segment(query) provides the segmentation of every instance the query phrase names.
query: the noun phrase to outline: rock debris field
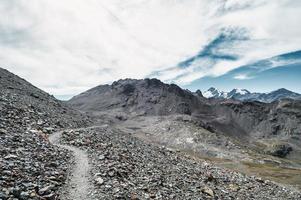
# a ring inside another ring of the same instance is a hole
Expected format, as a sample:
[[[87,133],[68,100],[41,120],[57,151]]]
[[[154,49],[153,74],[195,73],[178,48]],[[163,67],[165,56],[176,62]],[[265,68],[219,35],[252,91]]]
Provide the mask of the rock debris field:
[[[58,130],[67,128],[84,126],[89,123],[88,118],[76,111],[67,107],[62,103],[46,93],[33,86],[24,80],[0,68],[0,200],[14,200],[18,199],[23,200],[51,200],[60,199],[61,188],[68,182],[67,176],[72,169],[72,152],[49,143],[48,136]]]
[[[179,154],[163,147],[158,147],[143,142],[125,133],[109,128],[109,125],[91,129],[84,129],[76,131],[66,131],[62,133],[61,143],[75,146],[88,152],[89,157],[92,167],[90,174],[90,182],[94,185],[95,190],[89,198],[94,199],[284,199],[301,199],[301,194],[256,177],[251,177],[228,170],[219,168],[207,162],[193,159]]]

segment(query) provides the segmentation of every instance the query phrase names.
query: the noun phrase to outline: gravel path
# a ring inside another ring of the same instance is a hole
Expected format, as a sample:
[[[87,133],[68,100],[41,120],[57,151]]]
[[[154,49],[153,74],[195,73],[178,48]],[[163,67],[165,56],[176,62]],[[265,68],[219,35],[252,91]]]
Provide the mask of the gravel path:
[[[67,145],[63,145],[59,144],[59,141],[62,134],[62,132],[56,132],[49,137],[49,141],[53,144],[57,146],[68,150],[73,152],[75,164],[69,177],[69,181],[66,186],[66,188],[64,192],[64,194],[62,194],[62,199],[82,200],[83,199],[90,200],[91,198],[89,196],[93,190],[93,186],[94,185],[89,182],[89,172],[90,168],[88,156],[86,152],[75,147]]]

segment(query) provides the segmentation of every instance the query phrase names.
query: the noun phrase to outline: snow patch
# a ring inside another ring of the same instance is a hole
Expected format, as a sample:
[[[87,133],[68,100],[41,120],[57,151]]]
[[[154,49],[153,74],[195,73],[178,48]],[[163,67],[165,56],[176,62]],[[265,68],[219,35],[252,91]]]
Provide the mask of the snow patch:
[[[236,91],[236,93],[243,95],[250,93],[245,89],[242,89],[238,88],[234,90]]]

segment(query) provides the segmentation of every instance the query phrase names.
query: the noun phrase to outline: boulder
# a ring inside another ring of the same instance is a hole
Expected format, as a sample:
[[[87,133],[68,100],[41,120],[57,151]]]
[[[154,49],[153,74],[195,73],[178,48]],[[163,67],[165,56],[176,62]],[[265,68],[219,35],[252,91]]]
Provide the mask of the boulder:
[[[293,149],[288,143],[284,143],[278,142],[280,143],[273,143],[268,146],[265,151],[266,153],[270,155],[279,157],[283,158],[287,156]]]

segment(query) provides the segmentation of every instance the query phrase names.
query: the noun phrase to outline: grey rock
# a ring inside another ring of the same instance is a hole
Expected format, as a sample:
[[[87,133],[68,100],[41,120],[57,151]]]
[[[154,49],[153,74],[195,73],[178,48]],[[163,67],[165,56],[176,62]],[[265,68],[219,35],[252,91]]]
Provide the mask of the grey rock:
[[[54,185],[51,185],[47,186],[39,190],[38,193],[41,195],[46,195],[51,193],[51,191],[56,187]]]
[[[16,187],[12,188],[11,187],[10,194],[12,194],[14,197],[19,198],[20,198],[21,190],[20,188]]]
[[[206,186],[202,188],[201,191],[202,192],[205,194],[210,195],[208,196],[214,197],[214,191],[210,188],[207,186]]]
[[[97,177],[95,180],[95,181],[97,185],[101,185],[105,182],[104,181],[101,177]]]
[[[4,193],[0,191],[0,199],[3,200],[7,200],[8,198],[8,196]]]
[[[0,129],[0,135],[6,135],[7,133],[8,132],[4,129]]]
[[[47,200],[56,200],[57,194],[56,196],[53,192],[52,194],[44,195],[43,198]]]
[[[10,155],[5,156],[4,159],[10,160],[8,159],[14,159],[18,158],[18,156],[10,154]]]
[[[28,192],[26,192],[22,191],[19,198],[22,200],[28,200],[30,196]]]
[[[293,149],[289,144],[285,143],[280,143],[279,142],[275,143],[269,144],[266,150],[266,154],[267,153],[274,156],[280,157],[282,158],[287,156]]]

